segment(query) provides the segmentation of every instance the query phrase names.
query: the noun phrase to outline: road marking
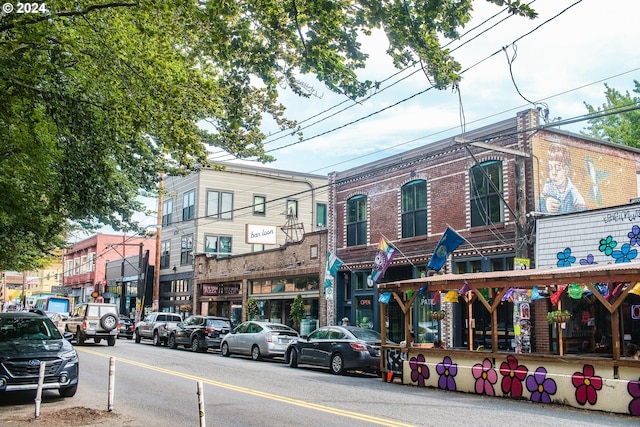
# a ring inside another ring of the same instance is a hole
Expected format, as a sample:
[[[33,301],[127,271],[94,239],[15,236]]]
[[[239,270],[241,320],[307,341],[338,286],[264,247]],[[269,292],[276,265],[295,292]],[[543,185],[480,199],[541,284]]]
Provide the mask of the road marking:
[[[381,418],[328,406],[317,404],[310,402],[265,392],[208,379],[167,369],[132,360],[116,357],[116,361],[175,376],[202,382],[214,386],[234,391],[298,406],[332,414],[385,426],[411,427],[414,425],[405,423]],[[85,348],[80,348],[76,347],[78,351],[85,352],[90,354],[107,358],[113,357]]]

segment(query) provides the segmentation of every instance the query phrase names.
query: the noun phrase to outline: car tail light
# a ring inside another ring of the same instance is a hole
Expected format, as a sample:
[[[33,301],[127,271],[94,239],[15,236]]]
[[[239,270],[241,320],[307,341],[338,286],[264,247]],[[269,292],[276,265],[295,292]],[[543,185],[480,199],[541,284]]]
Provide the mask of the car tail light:
[[[82,329],[85,330],[87,329],[87,324],[86,320],[82,322]]]
[[[360,352],[368,352],[368,349],[366,345],[360,343],[354,342],[353,342],[349,344],[353,350],[353,351]]]
[[[265,337],[265,341],[267,342],[271,342],[273,341],[272,334],[273,333],[269,332],[267,333],[266,333]]]

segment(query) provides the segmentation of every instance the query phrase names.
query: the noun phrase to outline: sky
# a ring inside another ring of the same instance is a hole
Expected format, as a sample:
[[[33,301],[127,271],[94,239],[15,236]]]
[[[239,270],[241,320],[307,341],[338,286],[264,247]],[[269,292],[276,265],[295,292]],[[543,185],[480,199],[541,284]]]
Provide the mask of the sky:
[[[310,98],[301,98],[286,90],[281,91],[280,101],[286,106],[287,116],[302,123],[305,141],[299,143],[297,137],[287,135],[266,121],[263,130],[269,135],[264,148],[278,160],[264,166],[290,171],[325,175],[333,171],[342,171],[456,135],[514,117],[517,112],[536,107],[530,102],[548,105],[550,119],[569,119],[587,114],[585,102],[595,107],[605,104],[605,83],[623,93],[629,91],[633,96],[634,80],[640,80],[640,26],[637,22],[640,16],[640,0],[535,0],[530,4],[540,15],[534,20],[509,15],[499,7],[482,0],[475,0],[472,20],[460,32],[462,38],[447,45],[454,57],[461,63],[463,72],[459,91],[430,89],[429,80],[415,67],[400,72],[386,55],[386,37],[380,32],[362,41],[364,49],[370,56],[366,69],[359,72],[362,78],[382,82],[378,92],[356,103],[331,92],[309,75],[302,79],[313,87],[317,95]],[[577,133],[587,125],[586,121],[558,128]],[[230,161],[230,155],[214,151],[211,160]],[[156,224],[157,218],[153,216],[139,219],[146,225]],[[155,210],[154,201],[149,201],[150,208]],[[511,60],[511,74],[507,57]],[[258,166],[258,162],[244,162]]]
[[[356,103],[331,92],[310,76],[303,79],[315,88],[317,95],[306,100],[286,91],[282,91],[280,99],[287,108],[288,117],[302,122],[305,141],[301,142],[266,123],[263,130],[269,134],[265,149],[278,160],[266,166],[284,170],[325,175],[332,171],[341,171],[506,119],[515,117],[517,112],[536,107],[531,102],[549,105],[549,120],[574,118],[586,114],[585,102],[595,107],[605,104],[605,83],[623,93],[628,91],[633,94],[634,80],[640,80],[640,25],[636,22],[640,16],[640,0],[534,0],[531,5],[540,15],[534,20],[509,15],[500,8],[483,0],[475,0],[472,20],[460,31],[462,38],[447,45],[454,57],[461,63],[463,72],[459,91],[429,89],[429,82],[416,66],[399,73],[385,53],[387,40],[381,32],[363,41],[364,49],[370,56],[366,69],[360,72],[364,78],[382,82],[379,92]],[[558,128],[577,133],[587,125],[587,121]],[[219,153],[212,155],[213,160],[229,160],[230,156]],[[511,75],[507,56],[511,62]]]

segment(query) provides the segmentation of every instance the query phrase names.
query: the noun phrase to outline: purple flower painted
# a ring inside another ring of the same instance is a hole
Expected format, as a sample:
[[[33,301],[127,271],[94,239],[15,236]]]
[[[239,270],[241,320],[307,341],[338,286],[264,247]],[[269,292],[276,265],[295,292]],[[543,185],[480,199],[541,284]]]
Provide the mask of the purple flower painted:
[[[455,377],[457,373],[457,364],[453,364],[449,356],[443,358],[443,362],[436,365],[436,371],[440,377],[439,376],[438,387],[445,390],[456,391]]]
[[[586,258],[585,259],[581,259],[580,262],[581,265],[588,265],[597,264],[597,262],[595,262],[594,257],[592,254],[588,254]]]
[[[626,235],[629,237],[631,246],[635,245],[639,245],[640,247],[640,226],[636,225],[633,225],[632,228],[631,232],[630,232]]]
[[[629,404],[628,408],[631,415],[640,416],[640,377],[637,381],[628,381],[627,389],[632,398],[633,398]]]
[[[557,386],[554,380],[550,378],[546,378],[547,370],[543,367],[539,367],[533,374],[528,376],[526,380],[526,388],[532,393],[530,400],[534,402],[543,403],[551,403],[551,395],[555,394],[557,390]]]
[[[419,387],[425,387],[425,380],[430,377],[429,367],[425,363],[425,358],[423,354],[419,354],[415,357],[411,357],[409,363],[411,370],[411,379],[413,382],[417,382]]]
[[[485,394],[489,396],[494,396],[495,394],[493,385],[497,382],[498,377],[496,372],[490,359],[485,358],[482,363],[475,364],[472,368],[472,376],[476,379],[475,386],[475,392],[478,394]]]

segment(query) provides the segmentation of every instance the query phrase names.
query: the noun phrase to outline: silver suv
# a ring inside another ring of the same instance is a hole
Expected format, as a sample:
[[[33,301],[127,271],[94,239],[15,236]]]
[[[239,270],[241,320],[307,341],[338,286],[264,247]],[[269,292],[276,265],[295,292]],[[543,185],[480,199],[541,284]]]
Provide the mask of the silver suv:
[[[167,344],[169,333],[170,330],[176,327],[176,325],[182,321],[182,317],[178,313],[164,312],[151,312],[141,321],[136,324],[134,334],[135,342],[140,343],[142,339],[151,339],[154,345],[158,346]]]
[[[100,343],[102,339],[106,339],[109,346],[115,345],[118,333],[119,321],[118,310],[115,304],[101,303],[84,303],[75,307],[69,319],[65,321],[65,330],[74,334],[76,340],[78,344],[83,345],[86,339],[92,339],[96,344]]]

